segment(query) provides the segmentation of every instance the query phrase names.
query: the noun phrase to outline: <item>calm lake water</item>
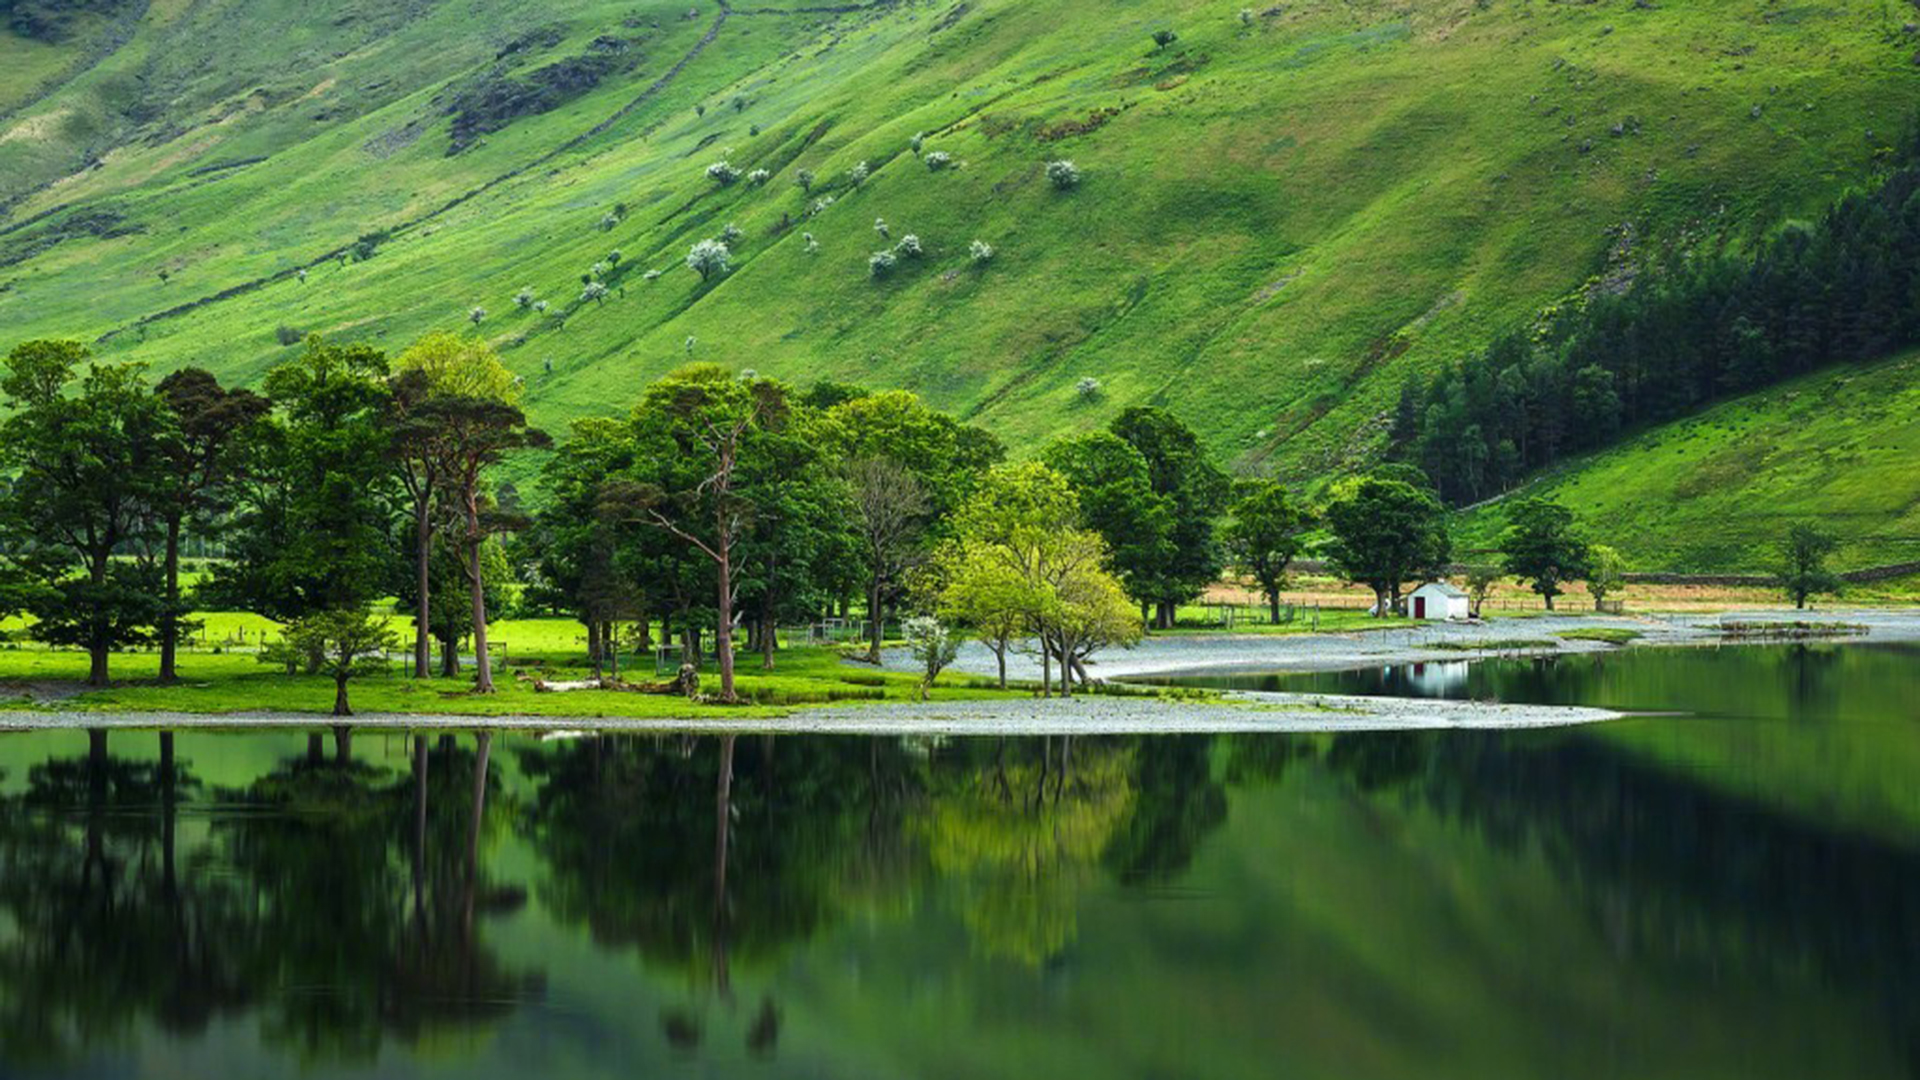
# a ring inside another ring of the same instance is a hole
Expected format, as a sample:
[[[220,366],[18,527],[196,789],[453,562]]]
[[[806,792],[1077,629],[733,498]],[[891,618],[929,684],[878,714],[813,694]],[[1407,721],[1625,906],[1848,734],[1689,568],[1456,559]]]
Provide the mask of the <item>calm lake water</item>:
[[[0,734],[0,1074],[9,1077],[1062,1077],[1859,1078],[1915,1076],[1920,1056],[1920,652],[1858,645],[1722,650],[1629,650],[1600,657],[1288,680],[1285,684],[1676,709],[1684,714],[1558,731],[1312,736],[929,740],[803,737],[490,739],[357,732],[346,754],[300,733],[177,733],[165,768],[159,732]]]

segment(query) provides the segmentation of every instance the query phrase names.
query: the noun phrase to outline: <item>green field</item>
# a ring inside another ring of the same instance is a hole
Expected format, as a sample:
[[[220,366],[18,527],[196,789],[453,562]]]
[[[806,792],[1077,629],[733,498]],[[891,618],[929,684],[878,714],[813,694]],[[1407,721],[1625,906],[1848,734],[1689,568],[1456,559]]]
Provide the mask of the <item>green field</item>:
[[[527,384],[533,413],[547,424],[624,408],[645,380],[692,356],[802,381],[825,376],[912,387],[1024,448],[1144,402],[1171,405],[1233,463],[1311,479],[1375,453],[1401,375],[1457,356],[1609,270],[1678,241],[1744,236],[1817,208],[1864,177],[1907,122],[1920,84],[1906,2],[1866,0],[1787,8],[1761,0],[1671,0],[1649,8],[1536,2],[1316,0],[1250,13],[1203,3],[881,3],[832,15],[781,0],[762,6],[476,0],[403,7],[360,0],[152,3],[131,39],[76,73],[42,46],[0,33],[0,196],[12,209],[0,232],[0,345],[36,335],[105,336],[101,352],[166,368],[195,362],[249,383],[290,352],[275,331],[320,332],[400,347],[426,330],[464,325],[469,309]],[[450,151],[450,104],[537,78],[537,70],[612,54],[593,87]],[[688,245],[731,222],[741,230],[733,272],[705,284],[680,264]],[[878,217],[927,251],[881,282],[867,272]],[[18,102],[27,62],[71,75],[58,91],[22,109]],[[619,248],[605,304],[580,303],[580,275]],[[318,261],[381,228],[394,233],[367,261]],[[722,157],[771,181],[716,187],[704,168]],[[1041,166],[1071,157],[1085,175],[1077,190],[1052,191]],[[915,131],[954,165],[932,172],[907,149]],[[545,315],[514,306],[522,286],[552,304]],[[966,257],[974,238],[997,251],[984,266]],[[821,178],[811,197],[792,182],[802,167]],[[855,189],[846,173],[864,159],[872,177]],[[1158,27],[1180,35],[1164,50],[1149,41]]]
[[[1842,540],[1834,565],[1842,569],[1920,560],[1920,367],[1920,354],[1879,363],[1824,373],[1728,402],[1695,417],[1653,429],[1614,448],[1553,470],[1517,494],[1552,498],[1573,510],[1587,533],[1619,548],[1635,570],[1763,571],[1775,561],[1772,549],[1792,521],[1817,519]],[[1504,506],[1496,501],[1465,514],[1460,535],[1469,547],[1492,544],[1504,526]]]
[[[763,671],[760,656],[738,652],[739,692],[746,704],[734,706],[690,701],[674,694],[614,690],[536,691],[534,679],[583,679],[589,674],[579,625],[560,619],[503,620],[492,627],[498,694],[474,695],[470,668],[455,678],[408,679],[403,661],[349,684],[355,712],[467,715],[650,718],[702,716],[748,718],[782,716],[798,706],[919,699],[919,677],[844,661],[836,650],[820,647],[790,647],[778,651],[774,671]],[[291,675],[259,661],[254,653],[216,645],[184,650],[179,661],[180,684],[155,684],[158,654],[133,650],[112,657],[114,687],[78,693],[88,673],[87,653],[11,643],[0,650],[0,707],[200,713],[259,711],[327,713],[333,706],[333,683],[325,676]],[[1024,685],[1000,692],[989,679],[946,673],[930,692],[933,701],[1035,693]],[[673,673],[659,674],[653,656],[622,654],[620,677],[636,684],[666,683]],[[255,646],[264,621],[251,616],[207,615],[214,642],[245,626]],[[717,687],[717,669],[710,658],[702,672],[704,689]]]

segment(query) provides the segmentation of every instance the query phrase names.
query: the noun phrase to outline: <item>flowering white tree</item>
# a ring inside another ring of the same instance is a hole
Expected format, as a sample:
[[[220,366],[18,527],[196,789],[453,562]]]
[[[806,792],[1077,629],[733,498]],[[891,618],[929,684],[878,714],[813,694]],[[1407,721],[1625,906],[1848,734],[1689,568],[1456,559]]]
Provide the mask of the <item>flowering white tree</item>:
[[[710,164],[706,169],[706,175],[709,179],[722,186],[728,186],[739,180],[741,175],[737,168],[727,161],[723,160]]]
[[[934,616],[914,616],[905,620],[903,628],[910,652],[922,669],[920,692],[921,699],[926,701],[930,688],[941,672],[955,660],[961,641],[960,636]]]
[[[1048,162],[1045,168],[1046,176],[1053,187],[1057,190],[1067,190],[1078,186],[1081,178],[1080,172],[1072,161],[1063,159]]]
[[[693,244],[686,257],[686,265],[700,275],[703,281],[710,279],[715,274],[724,274],[730,268],[731,250],[725,242],[713,239],[704,239]]]

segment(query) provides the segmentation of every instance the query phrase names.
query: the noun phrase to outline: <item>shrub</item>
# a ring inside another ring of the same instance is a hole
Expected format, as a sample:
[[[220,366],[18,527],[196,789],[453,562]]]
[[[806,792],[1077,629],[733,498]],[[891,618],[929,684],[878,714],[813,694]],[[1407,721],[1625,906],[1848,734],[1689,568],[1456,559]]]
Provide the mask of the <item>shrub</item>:
[[[732,99],[731,103],[736,112],[744,111],[747,105],[747,100],[742,96],[736,96]]]
[[[1156,48],[1163,49],[1175,42],[1178,36],[1175,32],[1169,29],[1157,29],[1152,34],[1152,39],[1155,44]]]
[[[912,153],[919,155],[922,149],[924,138],[924,133],[915,133],[909,140],[909,146]]]
[[[605,278],[610,271],[609,265],[604,262],[597,262],[591,266],[588,273],[589,279],[594,280],[600,280]]]
[[[720,240],[729,246],[736,244],[742,236],[741,230],[733,223],[729,222],[723,228],[720,234]]]
[[[660,277],[662,272],[656,268],[650,268],[642,274],[643,280],[650,281],[656,280]]]
[[[809,193],[815,180],[815,175],[810,169],[798,169],[794,176],[794,183],[801,188],[803,192]]]
[[[925,155],[923,160],[930,171],[939,171],[949,166],[952,160],[951,155],[944,151],[933,151]]]
[[[971,261],[977,264],[984,264],[992,260],[995,254],[995,249],[989,244],[981,240],[975,239],[969,244],[969,254]]]
[[[619,224],[620,218],[614,212],[610,211],[602,216],[597,227],[603,231],[610,231]]]
[[[611,250],[605,260],[612,267],[617,267],[623,259],[623,255],[622,251],[618,249]]]
[[[876,218],[873,227],[875,232],[883,238],[890,238],[890,228],[883,218]]]
[[[1243,27],[1250,27],[1254,25],[1255,18],[1255,14],[1253,10],[1249,8],[1244,8],[1239,11],[1238,16],[1240,22]]]
[[[532,305],[533,310],[538,313],[544,313],[548,310],[549,306],[548,302],[544,300],[535,300]]]
[[[582,301],[592,301],[596,303],[603,303],[608,293],[607,287],[602,282],[594,281],[588,283],[583,289],[580,297]]]
[[[849,181],[854,186],[860,186],[868,177],[870,172],[868,163],[864,160],[857,163],[849,172]]]
[[[804,250],[810,254],[818,252],[818,244],[814,236],[811,232],[805,232],[802,234],[805,247]]]
[[[308,272],[306,268],[301,268],[296,271],[296,276],[298,281],[304,284],[306,281],[308,276]]]
[[[708,239],[699,241],[692,245],[686,257],[686,265],[700,275],[703,282],[716,273],[725,273],[730,267],[731,252],[727,244],[718,240]]]
[[[1080,400],[1093,400],[1099,396],[1102,388],[1099,380],[1091,376],[1080,378],[1075,385],[1075,391]]]
[[[747,173],[745,178],[748,184],[754,186],[762,186],[767,183],[771,175],[766,168],[756,168]]]
[[[893,252],[888,250],[881,250],[871,254],[869,260],[869,268],[871,276],[875,278],[881,278],[886,276],[894,270],[897,264],[897,259]]]
[[[902,257],[913,258],[919,258],[923,253],[922,243],[916,234],[907,234],[895,245],[895,252]]]
[[[469,320],[477,326],[488,314],[487,310],[481,306],[475,306],[470,311],[468,315]]]
[[[274,335],[277,342],[283,346],[290,346],[300,343],[304,336],[301,331],[294,327],[283,324],[276,328]]]
[[[536,299],[530,287],[524,287],[513,296],[513,303],[521,310],[525,310],[531,307]]]
[[[1045,167],[1047,179],[1055,190],[1067,190],[1077,187],[1081,179],[1080,172],[1072,161],[1063,159],[1048,162]]]
[[[834,200],[831,195],[823,195],[812,204],[809,210],[809,216],[817,215],[823,212],[833,204]]]
[[[710,164],[706,170],[706,176],[720,186],[728,186],[740,179],[740,171],[728,161],[722,160]]]

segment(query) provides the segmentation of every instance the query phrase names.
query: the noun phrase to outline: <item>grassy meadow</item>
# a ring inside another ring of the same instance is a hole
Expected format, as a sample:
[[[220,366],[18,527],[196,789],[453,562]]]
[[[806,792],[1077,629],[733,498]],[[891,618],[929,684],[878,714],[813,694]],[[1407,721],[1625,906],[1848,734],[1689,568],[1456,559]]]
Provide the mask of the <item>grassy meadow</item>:
[[[291,353],[277,332],[317,332],[398,347],[427,330],[476,324],[526,380],[532,412],[546,425],[620,410],[646,380],[692,356],[801,381],[829,377],[914,388],[1026,449],[1141,402],[1172,406],[1229,461],[1309,480],[1375,453],[1401,376],[1460,354],[1609,270],[1675,242],[1744,235],[1817,208],[1860,179],[1907,121],[1917,80],[1903,3],[1861,0],[1784,11],[1762,0],[1677,0],[1647,10],[1531,2],[1304,2],[1249,15],[1200,2],[885,4],[829,15],[788,3],[735,7],[583,2],[560,10],[511,0],[467,0],[414,11],[353,0],[264,0],[238,8],[156,3],[130,41],[43,100],[0,116],[0,169],[13,210],[0,229],[0,319],[9,340],[46,334],[100,338],[100,352],[168,368],[194,362],[246,383]],[[513,78],[606,48],[630,65],[548,111],[521,117],[450,155],[448,104],[481,77]],[[688,245],[732,223],[741,231],[731,272],[705,283],[681,264]],[[868,253],[912,232],[926,249],[883,281],[869,276]],[[582,302],[580,275],[618,249],[605,303]],[[393,233],[366,261],[316,261],[379,229]],[[1085,178],[1074,191],[1052,190],[1041,164],[1071,157]],[[716,186],[704,167],[723,158],[770,179]],[[916,131],[953,163],[936,172],[907,149]],[[0,69],[38,46],[0,36]],[[550,303],[544,315],[512,303],[522,287]],[[995,248],[987,264],[968,259],[975,238]],[[801,168],[819,176],[811,194],[793,183]],[[143,119],[164,91],[167,122]]]
[[[1777,559],[1772,550],[1794,520],[1819,520],[1842,540],[1833,565],[1842,569],[1920,560],[1920,443],[1920,355],[1908,355],[1876,364],[1824,372],[1722,404],[1694,417],[1655,428],[1613,448],[1549,472],[1509,498],[1538,495],[1569,507],[1587,533],[1619,548],[1635,570],[1762,571]],[[1491,546],[1505,526],[1504,506],[1498,501],[1464,514],[1459,534],[1467,545]],[[1871,585],[1851,591],[1862,597],[1912,595],[1913,580]]]

